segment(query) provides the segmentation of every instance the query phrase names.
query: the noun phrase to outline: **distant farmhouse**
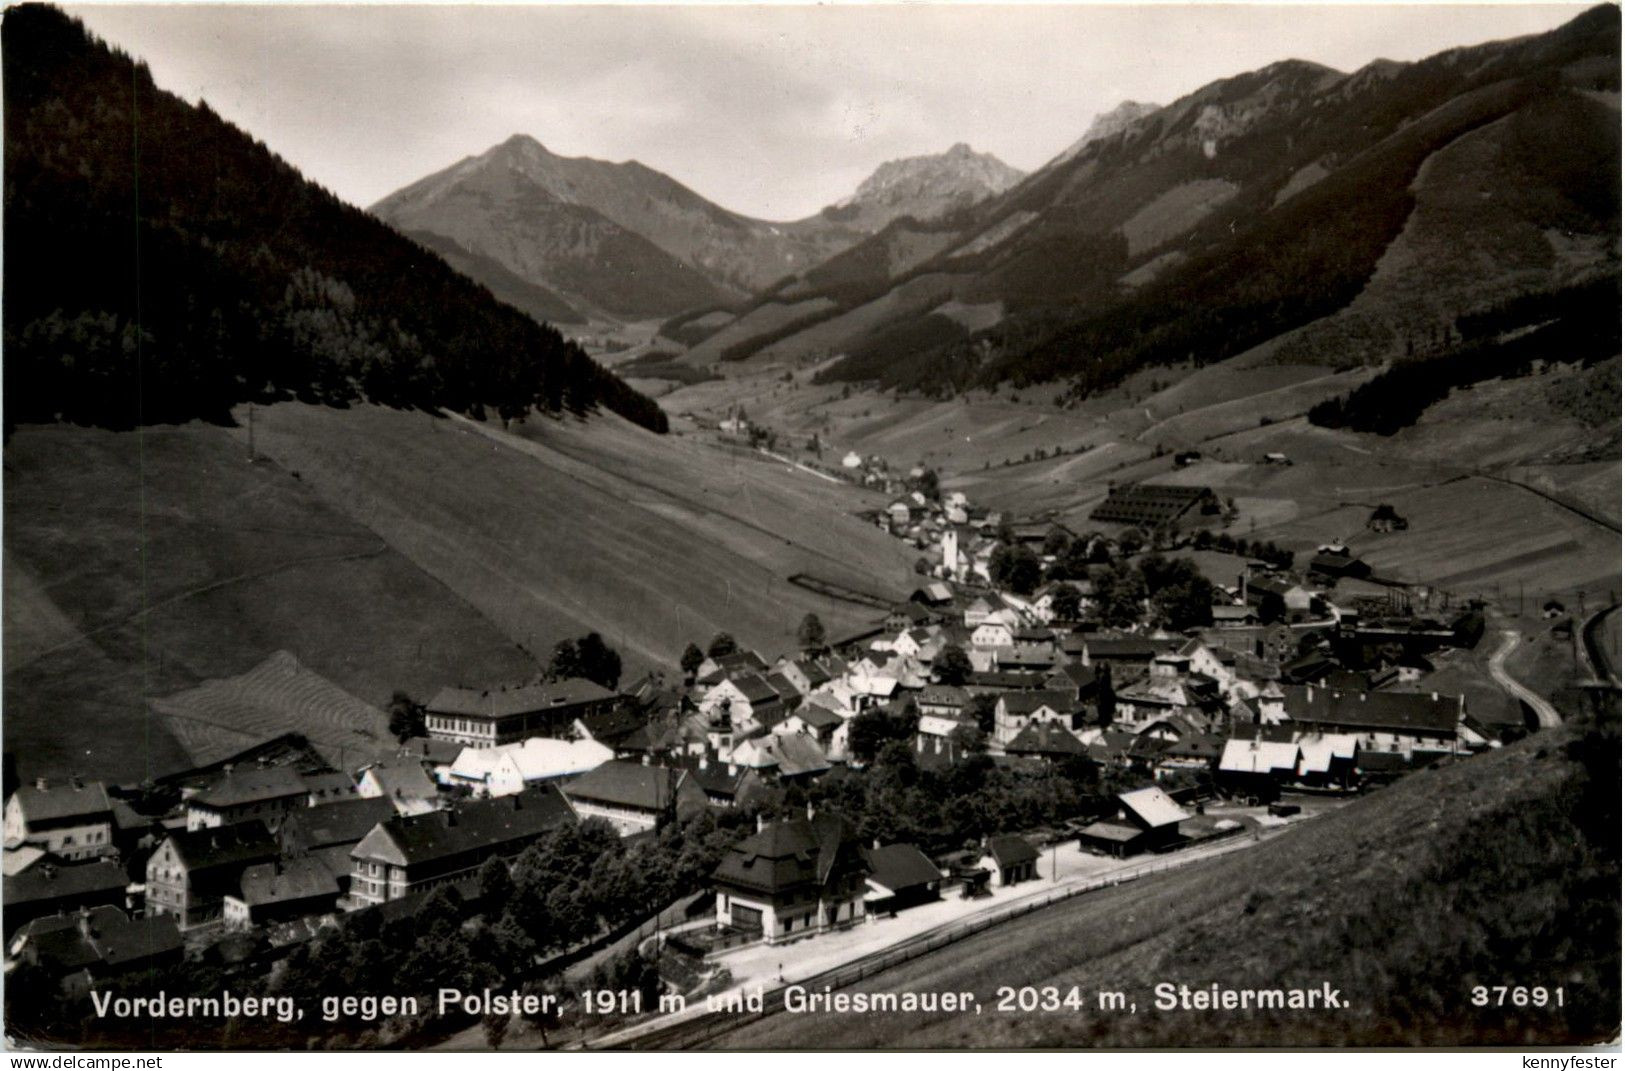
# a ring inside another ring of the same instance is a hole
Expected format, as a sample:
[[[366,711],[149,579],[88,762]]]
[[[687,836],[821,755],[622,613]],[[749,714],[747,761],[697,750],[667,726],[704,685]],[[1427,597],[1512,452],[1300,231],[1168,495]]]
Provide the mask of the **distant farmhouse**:
[[[1164,486],[1147,484],[1125,484],[1111,488],[1105,501],[1090,514],[1090,521],[1146,527],[1172,526],[1195,510],[1199,512],[1216,512],[1219,504],[1217,496],[1207,487]]]

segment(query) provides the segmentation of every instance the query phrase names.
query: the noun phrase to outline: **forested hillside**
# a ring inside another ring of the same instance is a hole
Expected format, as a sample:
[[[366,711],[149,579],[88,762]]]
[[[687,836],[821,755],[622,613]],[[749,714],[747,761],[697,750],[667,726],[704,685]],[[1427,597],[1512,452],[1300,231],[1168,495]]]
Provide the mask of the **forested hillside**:
[[[898,257],[896,228],[763,295],[732,329],[727,357],[810,361],[846,356],[820,372],[821,381],[865,381],[941,397],[973,387],[1060,381],[1070,397],[1087,397],[1146,365],[1217,362],[1315,326],[1283,347],[1274,359],[1340,365],[1396,359],[1457,318],[1525,293],[1554,290],[1618,271],[1619,10],[1605,5],[1545,35],[1452,50],[1409,65],[1378,61],[1350,74],[1291,60],[1210,84],[1048,164],[1009,191],[935,226],[936,252]],[[920,318],[923,309],[972,306],[996,318],[991,325],[923,330],[898,324]],[[806,317],[790,329],[760,307],[793,303]]]
[[[585,411],[601,404],[652,430],[665,431],[665,418],[656,405],[592,362],[580,349],[457,273],[438,257],[306,179],[268,148],[216,116],[204,102],[195,107],[156,87],[147,67],[89,35],[80,23],[48,5],[24,5],[7,11],[1,31],[5,95],[5,386],[10,424],[64,420],[116,428],[197,418],[225,421],[234,402],[294,397],[339,406],[363,399],[390,405],[517,415],[531,409]]]

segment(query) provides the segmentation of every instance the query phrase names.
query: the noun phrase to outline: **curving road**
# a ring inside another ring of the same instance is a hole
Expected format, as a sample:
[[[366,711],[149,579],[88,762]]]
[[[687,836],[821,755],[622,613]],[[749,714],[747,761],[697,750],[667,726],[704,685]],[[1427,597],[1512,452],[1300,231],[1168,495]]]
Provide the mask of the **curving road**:
[[[1490,658],[1489,669],[1492,676],[1501,687],[1534,711],[1541,728],[1554,728],[1562,725],[1563,719],[1547,700],[1538,695],[1514,679],[1506,669],[1505,660],[1520,642],[1520,633],[1515,630],[1502,630],[1502,645]]]

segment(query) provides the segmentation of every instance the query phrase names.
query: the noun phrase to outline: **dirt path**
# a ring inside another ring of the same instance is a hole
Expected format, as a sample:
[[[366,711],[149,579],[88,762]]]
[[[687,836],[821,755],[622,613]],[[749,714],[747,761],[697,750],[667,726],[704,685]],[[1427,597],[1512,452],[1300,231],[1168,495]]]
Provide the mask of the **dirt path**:
[[[1504,690],[1527,705],[1535,712],[1541,728],[1553,728],[1561,726],[1562,718],[1549,702],[1514,679],[1506,669],[1505,660],[1521,641],[1520,633],[1515,630],[1502,630],[1502,645],[1490,658],[1489,669],[1493,678]]]

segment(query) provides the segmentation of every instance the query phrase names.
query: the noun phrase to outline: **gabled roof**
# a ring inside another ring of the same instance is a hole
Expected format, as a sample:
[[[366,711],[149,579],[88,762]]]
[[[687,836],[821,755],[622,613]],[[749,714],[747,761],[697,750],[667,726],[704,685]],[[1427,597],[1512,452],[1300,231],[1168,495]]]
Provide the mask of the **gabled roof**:
[[[1154,829],[1179,822],[1191,816],[1159,787],[1153,786],[1119,794],[1118,799],[1121,805],[1149,828]]]
[[[1047,707],[1059,713],[1066,714],[1075,711],[1079,706],[1076,694],[1070,691],[1050,689],[1007,693],[1000,696],[999,701],[1009,715],[1027,716],[1032,714],[1042,707]]]
[[[223,826],[171,833],[169,840],[177,856],[188,869],[194,873],[218,867],[239,866],[274,858],[279,853],[276,841],[262,822],[253,820]]]
[[[881,847],[863,849],[862,854],[869,867],[869,881],[893,893],[943,880],[941,871],[916,846],[905,844],[893,844]]]
[[[782,733],[772,735],[762,742],[763,753],[772,759],[780,776],[789,777],[826,771],[830,768],[830,764],[822,749],[812,737],[803,733]]]
[[[566,785],[564,791],[571,799],[654,812],[674,805],[681,782],[687,775],[685,770],[618,760],[603,763]]]
[[[1358,751],[1358,738],[1348,734],[1316,734],[1305,734],[1297,743],[1302,755],[1300,769],[1303,774],[1329,772],[1335,760],[1350,762],[1354,760]]]
[[[33,920],[21,929],[18,936],[26,938],[40,960],[70,971],[102,964],[115,970],[128,962],[181,953],[183,941],[173,917],[163,916],[133,919],[112,905],[101,905],[83,913],[64,914]]]
[[[799,818],[772,823],[730,848],[715,872],[714,879],[720,883],[768,893],[788,892],[799,889],[824,887],[850,874],[868,872],[854,828],[842,818],[828,811],[815,813],[811,818]]]
[[[354,843],[360,840],[379,823],[393,817],[396,813],[392,801],[379,797],[349,799],[321,806],[296,810],[285,819],[281,829],[281,836],[286,844],[296,840],[307,849],[313,850],[333,845]]]
[[[71,819],[95,820],[110,817],[112,807],[103,782],[53,784],[48,782],[42,788],[37,784],[26,784],[19,787],[13,796],[29,826],[34,827],[44,824],[59,824]]]
[[[1219,758],[1227,741],[1222,737],[1212,733],[1192,733],[1183,735],[1171,744],[1166,753],[1169,758],[1192,759],[1210,762]]]
[[[822,705],[810,702],[797,709],[796,714],[802,722],[812,727],[822,729],[838,727],[844,720],[840,715]]]
[[[948,706],[959,709],[970,701],[970,695],[961,687],[943,684],[928,684],[917,697],[917,702],[923,705]]]
[[[274,800],[284,800],[296,796],[307,796],[310,791],[305,785],[305,779],[287,766],[250,766],[230,769],[213,780],[200,792],[187,801],[187,806],[221,809]]]
[[[302,778],[307,793],[318,798],[327,797],[336,797],[341,798],[355,793],[356,787],[354,780],[347,774],[336,770],[324,773],[308,774]]]
[[[987,854],[991,855],[1001,869],[1022,863],[1037,860],[1040,854],[1028,841],[1017,835],[1008,834],[990,837],[987,844]]]
[[[439,765],[454,761],[464,745],[451,741],[438,739],[424,736],[409,738],[401,744],[400,752],[402,756]]]
[[[770,703],[781,698],[780,693],[760,674],[753,672],[743,672],[726,678],[728,682],[754,706],[759,703]]]
[[[769,672],[765,677],[765,681],[778,697],[782,699],[789,699],[799,697],[801,693],[797,687],[781,672]]]
[[[537,837],[547,829],[574,821],[576,815],[555,786],[547,786],[497,798],[465,801],[454,809],[412,816],[398,816],[378,825],[351,851],[352,858],[408,866]]]
[[[1316,686],[1285,685],[1284,689],[1286,714],[1295,721],[1322,725],[1357,731],[1396,732],[1423,732],[1452,736],[1456,731],[1462,707],[1461,697],[1434,693],[1407,693],[1383,691],[1352,693]]]
[[[48,863],[38,863],[19,873],[6,876],[0,887],[4,905],[8,907],[41,901],[68,899],[104,893],[121,892],[130,882],[122,867],[110,861],[104,861],[60,866]]]
[[[563,708],[614,698],[614,693],[593,682],[578,678],[533,683],[516,686],[481,689],[458,687],[443,687],[425,707],[429,713],[478,718],[499,718],[540,711]]]
[[[249,866],[241,876],[239,897],[251,908],[327,896],[337,897],[340,890],[335,877],[322,862],[314,858],[305,857],[285,861],[273,861]]]
[[[534,737],[518,743],[489,748],[465,748],[449,769],[449,776],[467,781],[484,782],[506,762],[522,781],[541,781],[585,773],[612,759],[615,753],[608,747],[594,739],[574,740]]]
[[[829,673],[815,661],[808,659],[799,659],[794,662],[795,666],[808,682],[809,687],[814,688],[826,683],[832,679]]]
[[[432,800],[438,798],[438,791],[420,762],[414,759],[406,758],[376,763],[362,770],[363,779],[370,774],[378,786],[381,795],[386,798],[406,800],[421,799]]]
[[[1005,747],[1007,754],[1032,754],[1056,756],[1076,755],[1087,756],[1089,750],[1077,737],[1058,723],[1046,721],[1027,724]]]
[[[1226,743],[1218,767],[1221,772],[1269,774],[1275,771],[1296,771],[1299,758],[1298,744],[1257,740],[1233,739]]]

